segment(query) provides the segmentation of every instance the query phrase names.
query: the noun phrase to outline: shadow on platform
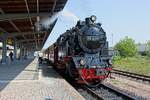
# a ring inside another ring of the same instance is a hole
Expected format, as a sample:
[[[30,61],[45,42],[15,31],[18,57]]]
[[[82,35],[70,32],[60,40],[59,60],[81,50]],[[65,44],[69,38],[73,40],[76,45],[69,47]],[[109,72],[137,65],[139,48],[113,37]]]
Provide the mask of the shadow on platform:
[[[28,59],[26,60],[21,60],[13,62],[9,64],[0,64],[0,91],[2,91],[8,84],[14,80],[15,81],[21,80],[25,80],[27,79],[26,75],[25,77],[22,76],[24,76],[24,72],[23,75],[19,76],[19,74],[23,72],[23,71],[27,71],[24,69],[28,68],[26,67],[31,64],[33,60],[34,59]]]
[[[50,66],[45,63],[38,65],[40,66],[39,69],[41,69],[42,73],[43,78],[44,77],[46,77],[49,78],[47,77],[52,78],[61,78],[62,80],[62,77],[54,70],[52,66]]]

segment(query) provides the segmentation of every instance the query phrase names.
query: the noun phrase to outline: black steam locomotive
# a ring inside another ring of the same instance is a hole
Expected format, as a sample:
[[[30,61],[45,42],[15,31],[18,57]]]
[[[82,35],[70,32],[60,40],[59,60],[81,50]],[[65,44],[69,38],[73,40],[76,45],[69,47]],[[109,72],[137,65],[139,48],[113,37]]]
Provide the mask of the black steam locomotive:
[[[102,27],[100,23],[96,23],[96,16],[93,16],[86,18],[85,21],[78,21],[76,25],[76,26],[69,30],[68,30],[64,33],[58,38],[56,43],[54,43],[54,45],[50,47],[51,51],[54,55],[53,56],[51,55],[54,59],[54,63],[56,64],[58,69],[64,70],[64,73],[66,73],[72,78],[76,80],[77,80],[78,83],[85,83],[88,85],[94,85],[98,84],[103,80],[108,77],[110,72],[112,69],[112,67],[110,59],[111,58],[108,54],[108,43],[106,40],[106,34]]]

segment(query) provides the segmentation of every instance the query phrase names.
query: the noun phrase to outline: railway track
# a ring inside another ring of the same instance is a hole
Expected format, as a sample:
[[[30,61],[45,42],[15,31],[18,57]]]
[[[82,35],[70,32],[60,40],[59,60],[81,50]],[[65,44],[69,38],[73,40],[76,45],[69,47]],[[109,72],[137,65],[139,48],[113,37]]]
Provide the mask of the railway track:
[[[140,98],[142,97],[137,97],[134,95],[130,95],[130,94],[125,92],[125,91],[118,90],[117,88],[109,86],[110,85],[101,84],[100,86],[93,88],[88,87],[84,85],[80,85],[70,80],[70,78],[63,74],[62,74],[58,71],[57,71],[62,77],[66,79],[66,82],[67,80],[69,84],[70,83],[82,96],[87,100],[140,100],[142,99],[138,99],[136,98]]]
[[[117,70],[118,69],[113,69],[112,73],[124,76],[134,78],[138,80],[140,80],[145,81],[150,83],[150,76],[143,75],[129,72],[125,71]]]
[[[80,88],[77,88],[75,87],[80,94],[81,92],[81,95],[85,97],[86,100],[136,100],[136,97],[132,96],[130,96],[130,95],[126,93],[116,89],[116,88],[111,87],[107,85],[101,84],[99,87],[95,88],[90,88],[86,86],[80,86]]]
[[[76,86],[78,87],[74,86],[73,87],[87,100],[102,100],[104,99],[100,96],[94,91],[87,87],[83,86]]]
[[[59,71],[58,71],[60,75],[68,81],[68,83],[74,87],[86,100],[144,100],[145,99],[141,99],[143,97],[137,97],[136,95],[129,94],[131,93],[127,93],[124,91],[122,91],[118,89],[115,87],[109,86],[108,84],[104,85],[106,84],[101,84],[100,86],[93,88],[88,87],[84,85],[82,85],[75,83],[74,82],[70,80],[70,78],[65,75],[61,74],[60,73]],[[137,99],[139,98],[140,98],[140,99]]]

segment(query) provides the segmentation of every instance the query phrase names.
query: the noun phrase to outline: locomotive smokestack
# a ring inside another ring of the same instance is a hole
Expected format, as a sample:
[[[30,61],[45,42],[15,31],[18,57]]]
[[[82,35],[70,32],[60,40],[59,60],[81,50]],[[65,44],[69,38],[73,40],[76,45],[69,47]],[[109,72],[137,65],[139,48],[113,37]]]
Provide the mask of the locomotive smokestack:
[[[88,25],[93,24],[93,23],[90,18],[86,18],[85,21],[86,25]]]
[[[92,16],[85,19],[85,21],[86,25],[93,24],[96,22],[96,16],[92,15]]]

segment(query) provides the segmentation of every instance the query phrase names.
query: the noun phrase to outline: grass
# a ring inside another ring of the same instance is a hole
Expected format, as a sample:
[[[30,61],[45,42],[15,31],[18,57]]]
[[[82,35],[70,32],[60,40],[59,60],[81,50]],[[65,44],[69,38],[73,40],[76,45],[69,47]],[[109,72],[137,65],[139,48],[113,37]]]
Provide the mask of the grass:
[[[114,60],[113,64],[114,68],[122,70],[136,73],[145,75],[149,75],[150,77],[150,58],[141,56],[137,56],[139,57],[133,57],[121,58]]]

